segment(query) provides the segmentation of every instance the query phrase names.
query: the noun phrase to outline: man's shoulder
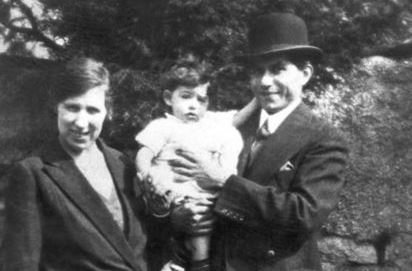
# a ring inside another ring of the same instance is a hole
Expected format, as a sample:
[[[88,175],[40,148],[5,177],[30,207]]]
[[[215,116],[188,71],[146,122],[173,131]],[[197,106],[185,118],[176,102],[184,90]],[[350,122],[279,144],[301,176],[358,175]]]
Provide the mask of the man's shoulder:
[[[331,121],[317,114],[313,111],[306,105],[302,104],[295,110],[294,115],[295,113],[295,118],[291,120],[294,125],[300,126],[302,132],[311,134],[314,139],[320,140],[326,138],[339,138],[343,137],[342,131],[337,127],[333,125]]]
[[[330,129],[334,130],[338,129],[331,123],[331,121],[320,115],[315,113],[308,105],[302,104],[300,106],[295,109],[296,114],[297,114],[301,115],[302,121],[307,124],[308,127],[317,129]]]

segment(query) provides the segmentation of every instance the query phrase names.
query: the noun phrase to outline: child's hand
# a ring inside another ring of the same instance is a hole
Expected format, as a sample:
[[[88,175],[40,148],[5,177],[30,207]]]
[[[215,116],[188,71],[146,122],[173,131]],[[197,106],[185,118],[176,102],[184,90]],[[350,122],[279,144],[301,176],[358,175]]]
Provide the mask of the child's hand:
[[[169,212],[171,201],[171,195],[170,191],[166,191],[166,190],[162,185],[154,183],[150,175],[143,178],[143,176],[138,176],[140,187],[142,188],[146,202],[150,211],[156,216],[167,216]]]

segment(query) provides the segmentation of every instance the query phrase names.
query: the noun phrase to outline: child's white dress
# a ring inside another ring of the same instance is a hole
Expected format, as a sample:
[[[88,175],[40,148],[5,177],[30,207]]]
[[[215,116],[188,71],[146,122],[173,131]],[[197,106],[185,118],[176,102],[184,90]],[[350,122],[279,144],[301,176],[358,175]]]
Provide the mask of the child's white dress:
[[[168,164],[169,160],[176,158],[176,150],[182,147],[189,150],[205,156],[218,164],[222,170],[229,174],[236,174],[238,157],[243,146],[243,142],[240,134],[236,128],[232,125],[233,116],[237,111],[221,112],[214,112],[208,111],[202,119],[197,122],[185,123],[171,115],[167,114],[165,118],[156,119],[149,123],[135,138],[138,143],[152,150],[155,155],[149,175],[152,179],[154,185],[161,185],[164,189],[172,192],[172,198],[186,197],[195,198],[199,198],[207,195],[209,191],[205,191],[198,186],[195,181],[190,181],[183,183],[176,183],[173,172]]]

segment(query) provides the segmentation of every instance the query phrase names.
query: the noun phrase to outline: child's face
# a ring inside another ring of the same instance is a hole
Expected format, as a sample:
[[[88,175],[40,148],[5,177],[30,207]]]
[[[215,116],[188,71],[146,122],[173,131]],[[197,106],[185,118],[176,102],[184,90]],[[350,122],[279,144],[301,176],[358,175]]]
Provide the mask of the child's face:
[[[179,86],[172,92],[167,89],[164,93],[164,99],[166,104],[171,107],[173,115],[179,119],[185,122],[196,122],[200,120],[204,116],[208,106],[208,100],[207,91],[209,84],[208,83],[194,87]]]

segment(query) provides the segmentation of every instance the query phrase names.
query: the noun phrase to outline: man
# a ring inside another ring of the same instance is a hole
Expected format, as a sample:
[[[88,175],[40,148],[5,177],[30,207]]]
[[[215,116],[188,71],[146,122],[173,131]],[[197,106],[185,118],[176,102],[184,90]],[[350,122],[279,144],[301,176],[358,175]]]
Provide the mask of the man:
[[[195,154],[187,150],[180,151],[183,159],[173,161],[174,170],[182,181],[193,178],[204,188],[219,191],[219,196],[213,209],[218,219],[213,229],[210,270],[242,271],[289,270],[321,270],[320,257],[317,249],[316,240],[319,230],[329,213],[336,204],[343,182],[343,174],[346,166],[347,150],[343,141],[338,132],[323,120],[316,117],[301,101],[302,90],[313,74],[313,67],[311,62],[321,58],[322,50],[308,44],[306,26],[303,20],[293,14],[285,13],[273,13],[258,18],[251,28],[249,36],[250,53],[248,58],[255,68],[251,76],[251,85],[255,95],[261,106],[240,128],[245,144],[239,160],[238,175],[227,176]],[[182,228],[187,228],[182,215],[205,211],[199,206],[195,208],[187,206],[175,210],[172,216]],[[190,229],[195,231],[200,229],[194,224]]]

